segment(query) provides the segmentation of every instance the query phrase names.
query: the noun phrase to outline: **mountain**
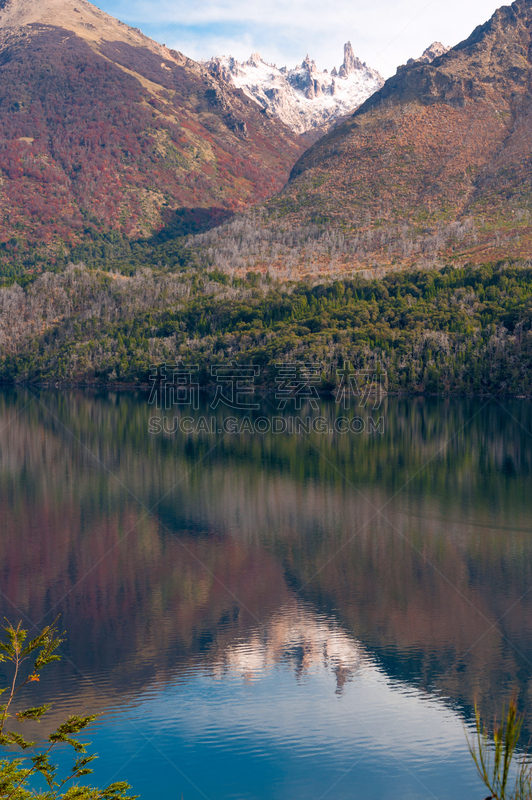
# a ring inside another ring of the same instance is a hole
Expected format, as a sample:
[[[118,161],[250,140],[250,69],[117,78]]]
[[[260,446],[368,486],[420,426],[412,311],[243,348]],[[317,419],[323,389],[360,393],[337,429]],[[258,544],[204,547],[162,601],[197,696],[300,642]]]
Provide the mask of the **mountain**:
[[[288,274],[292,271],[314,273],[320,270],[375,269],[531,258],[532,234],[532,0],[518,0],[512,5],[499,8],[488,22],[476,28],[469,38],[427,64],[422,60],[403,66],[347,120],[308,149],[294,167],[287,187],[262,209],[253,212],[254,222],[240,248],[231,247],[231,268],[269,267]],[[219,231],[209,245],[217,247],[217,265],[228,265],[228,242],[236,240],[230,227]]]
[[[440,42],[433,42],[422,54],[418,59],[408,59],[407,65],[418,63],[432,63],[432,61],[448,52],[450,48],[445,46]]]
[[[174,230],[188,214],[193,223],[198,208],[208,217],[266,198],[282,187],[305,144],[279,120],[267,114],[239,90],[217,79],[204,67],[109,16],[85,0],[1,0],[0,13],[0,265],[31,251],[46,258],[89,235],[147,236],[165,227]]]
[[[254,54],[243,64],[231,57],[215,57],[203,63],[213,75],[238,88],[282,121],[294,131],[301,134],[322,129],[334,121],[353,111],[384,84],[382,76],[355,57],[350,42],[344,44],[344,60],[338,72],[335,67],[331,72],[318,70],[314,61],[307,56],[301,64],[292,69],[286,67],[278,68],[274,65],[265,63],[258,52]]]

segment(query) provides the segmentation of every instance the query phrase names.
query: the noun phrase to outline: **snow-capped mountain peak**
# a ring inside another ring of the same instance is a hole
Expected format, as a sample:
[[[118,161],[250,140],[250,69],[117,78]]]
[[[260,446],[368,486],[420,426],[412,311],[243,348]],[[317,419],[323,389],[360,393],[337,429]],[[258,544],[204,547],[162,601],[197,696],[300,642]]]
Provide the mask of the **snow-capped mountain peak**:
[[[353,111],[384,84],[384,80],[380,74],[362,62],[354,55],[351,42],[344,44],[344,60],[338,71],[334,68],[330,73],[326,70],[320,71],[313,60],[307,55],[301,64],[291,69],[270,64],[264,61],[259,53],[255,53],[246,61],[241,63],[229,56],[216,57],[204,62],[205,66],[220,79],[233,84],[298,133],[303,133],[325,127],[336,119]]]

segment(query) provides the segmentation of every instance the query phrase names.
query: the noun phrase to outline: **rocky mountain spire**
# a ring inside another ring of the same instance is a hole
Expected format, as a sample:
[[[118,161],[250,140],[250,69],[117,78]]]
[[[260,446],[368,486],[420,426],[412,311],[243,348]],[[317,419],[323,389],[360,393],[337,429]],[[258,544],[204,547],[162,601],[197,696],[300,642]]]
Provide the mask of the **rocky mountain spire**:
[[[532,101],[530,90],[532,83],[532,0],[518,0],[511,5],[499,8],[488,22],[476,28],[468,38],[438,57],[436,45],[422,58],[402,67],[347,120],[308,149],[292,170],[291,179],[283,191],[284,207],[295,208],[296,198],[308,198],[290,218],[290,224],[301,229],[325,208],[329,227],[343,231],[351,225],[361,243],[364,230],[364,253],[359,263],[417,265],[430,249],[430,263],[448,263],[452,257],[459,263],[486,263],[498,259],[528,259],[532,246],[532,164],[531,159]],[[385,225],[389,239],[380,238]]]
[[[344,62],[338,73],[334,67],[330,73],[325,70],[321,71],[307,53],[301,64],[291,69],[284,67],[279,69],[266,63],[256,54],[242,64],[231,57],[215,57],[204,63],[211,73],[233,84],[298,133],[324,132],[332,121],[352,111],[385,83],[378,72],[368,67],[354,56],[352,46],[349,41],[344,47]]]
[[[344,77],[364,68],[365,66],[354,54],[350,40],[348,42],[344,44],[344,60],[339,72],[340,77]]]

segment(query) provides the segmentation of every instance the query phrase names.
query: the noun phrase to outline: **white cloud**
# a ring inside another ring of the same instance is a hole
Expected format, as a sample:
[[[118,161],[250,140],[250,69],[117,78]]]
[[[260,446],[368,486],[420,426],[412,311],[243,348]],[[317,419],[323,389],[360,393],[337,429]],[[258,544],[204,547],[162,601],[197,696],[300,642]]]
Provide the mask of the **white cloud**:
[[[293,66],[301,61],[308,52],[320,68],[338,66],[342,62],[343,42],[350,40],[357,55],[386,76],[394,74],[396,66],[419,54],[435,39],[452,46],[467,37],[476,26],[485,22],[500,4],[491,0],[472,0],[466,4],[458,0],[401,0],[293,0],[289,4],[284,0],[166,0],[133,0],[98,0],[99,7],[128,23],[137,26],[154,38],[178,49],[195,59],[218,54],[230,54],[241,59],[258,50],[267,61]]]

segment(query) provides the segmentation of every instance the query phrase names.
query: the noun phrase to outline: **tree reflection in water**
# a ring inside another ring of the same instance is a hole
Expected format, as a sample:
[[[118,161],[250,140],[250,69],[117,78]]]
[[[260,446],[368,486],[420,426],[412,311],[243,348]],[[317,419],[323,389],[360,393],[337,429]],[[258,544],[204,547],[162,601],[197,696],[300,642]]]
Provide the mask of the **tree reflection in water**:
[[[388,398],[380,411],[385,420],[383,435],[334,435],[148,436],[148,419],[153,412],[144,394],[39,391],[35,399],[23,389],[4,389],[0,394],[0,537],[2,613],[12,619],[20,612],[36,623],[60,612],[69,640],[59,685],[71,706],[107,707],[134,699],[146,686],[165,685],[198,663],[216,679],[228,671],[250,681],[279,664],[290,664],[298,678],[319,661],[334,673],[339,694],[368,658],[392,677],[450,699],[469,713],[476,694],[483,714],[491,717],[517,685],[522,706],[529,696],[532,667],[532,512],[530,501],[532,454],[532,413],[527,403]],[[332,419],[337,411],[334,403],[324,401],[320,413]],[[96,675],[101,683],[96,695],[91,681]],[[197,414],[217,415],[205,405]],[[525,724],[532,731],[530,703]]]

